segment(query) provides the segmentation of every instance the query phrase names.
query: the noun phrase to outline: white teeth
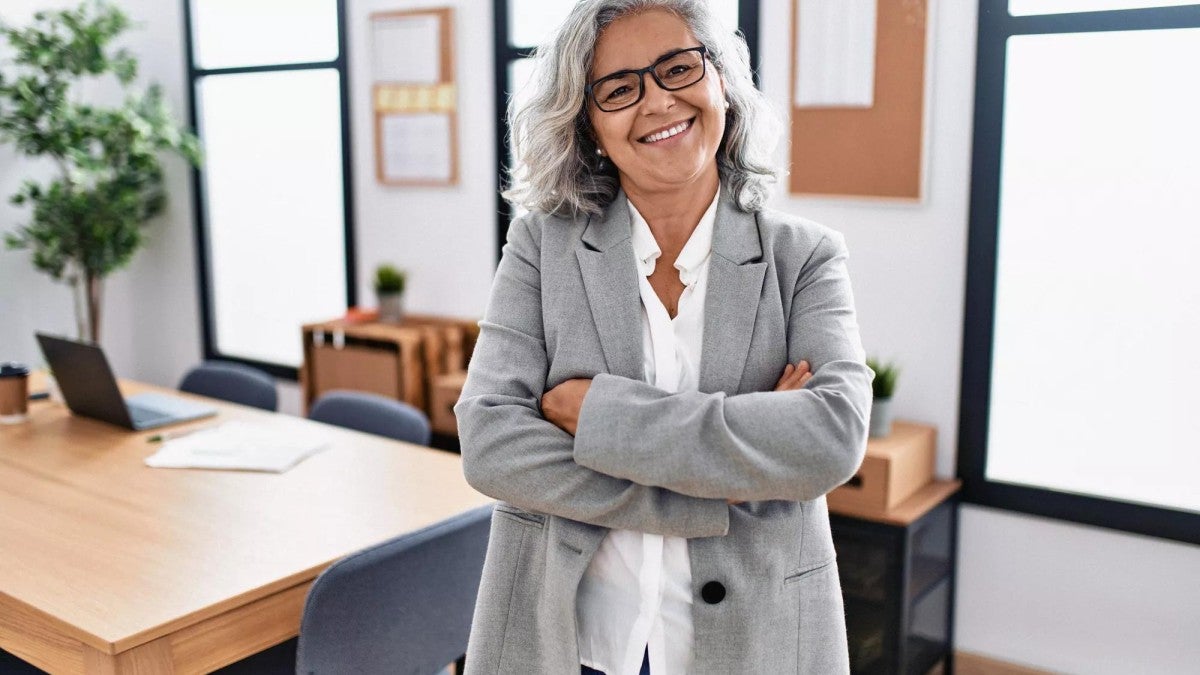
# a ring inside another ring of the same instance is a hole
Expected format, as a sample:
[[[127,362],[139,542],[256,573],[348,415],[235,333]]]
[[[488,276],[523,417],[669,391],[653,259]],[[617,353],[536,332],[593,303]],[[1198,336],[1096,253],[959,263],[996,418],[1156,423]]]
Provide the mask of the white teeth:
[[[648,143],[656,142],[676,135],[687,129],[690,125],[690,119],[668,129],[646,136],[641,140]]]

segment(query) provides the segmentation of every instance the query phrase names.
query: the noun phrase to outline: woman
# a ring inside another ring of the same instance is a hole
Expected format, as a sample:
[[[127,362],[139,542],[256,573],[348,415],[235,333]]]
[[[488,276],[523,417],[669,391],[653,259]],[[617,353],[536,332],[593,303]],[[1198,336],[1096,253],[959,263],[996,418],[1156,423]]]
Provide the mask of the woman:
[[[456,407],[466,479],[480,491],[503,501],[496,507],[467,659],[473,673],[714,673],[847,672],[848,660],[840,590],[824,495],[855,473],[864,452],[872,373],[864,366],[841,236],[818,225],[761,208],[773,175],[767,160],[774,141],[768,108],[751,83],[746,44],[715,24],[703,0],[582,0],[540,55],[533,99],[512,124],[521,168],[510,198],[532,210],[511,225],[462,397]]]

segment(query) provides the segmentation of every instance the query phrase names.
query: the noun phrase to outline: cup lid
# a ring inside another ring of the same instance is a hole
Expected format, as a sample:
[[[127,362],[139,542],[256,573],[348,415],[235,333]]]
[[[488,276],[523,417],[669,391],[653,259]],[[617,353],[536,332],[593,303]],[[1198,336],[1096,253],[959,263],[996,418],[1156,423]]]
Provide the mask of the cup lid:
[[[0,377],[16,377],[27,376],[29,373],[29,368],[22,364],[14,362],[5,362],[0,364]]]

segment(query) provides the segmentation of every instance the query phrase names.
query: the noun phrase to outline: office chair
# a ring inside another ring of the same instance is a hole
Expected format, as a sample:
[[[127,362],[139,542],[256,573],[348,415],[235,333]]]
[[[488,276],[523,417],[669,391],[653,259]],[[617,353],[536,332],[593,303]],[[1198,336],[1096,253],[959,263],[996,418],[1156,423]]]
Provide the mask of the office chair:
[[[178,390],[272,411],[277,410],[277,393],[273,379],[268,375],[254,368],[237,363],[214,361],[207,361],[189,371],[179,385]]]
[[[423,412],[408,404],[378,395],[362,392],[335,390],[322,395],[314,404],[308,414],[309,419],[421,445],[429,445],[431,438],[430,422]]]
[[[312,583],[303,612],[296,658],[297,675],[435,673],[465,653],[488,540],[492,505],[482,506],[446,520],[418,532],[403,535],[340,560],[326,570]]]

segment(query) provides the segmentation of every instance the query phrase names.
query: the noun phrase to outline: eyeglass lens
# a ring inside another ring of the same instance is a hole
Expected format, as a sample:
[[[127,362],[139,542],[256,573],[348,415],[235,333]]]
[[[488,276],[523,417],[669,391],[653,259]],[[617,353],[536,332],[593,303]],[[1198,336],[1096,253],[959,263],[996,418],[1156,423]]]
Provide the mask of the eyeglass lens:
[[[653,75],[660,85],[666,90],[677,90],[698,82],[704,75],[703,55],[698,50],[689,50],[670,55],[652,66]],[[634,72],[626,72],[605,78],[593,85],[593,95],[600,109],[606,111],[614,111],[631,105],[641,99],[644,79],[641,74]]]

